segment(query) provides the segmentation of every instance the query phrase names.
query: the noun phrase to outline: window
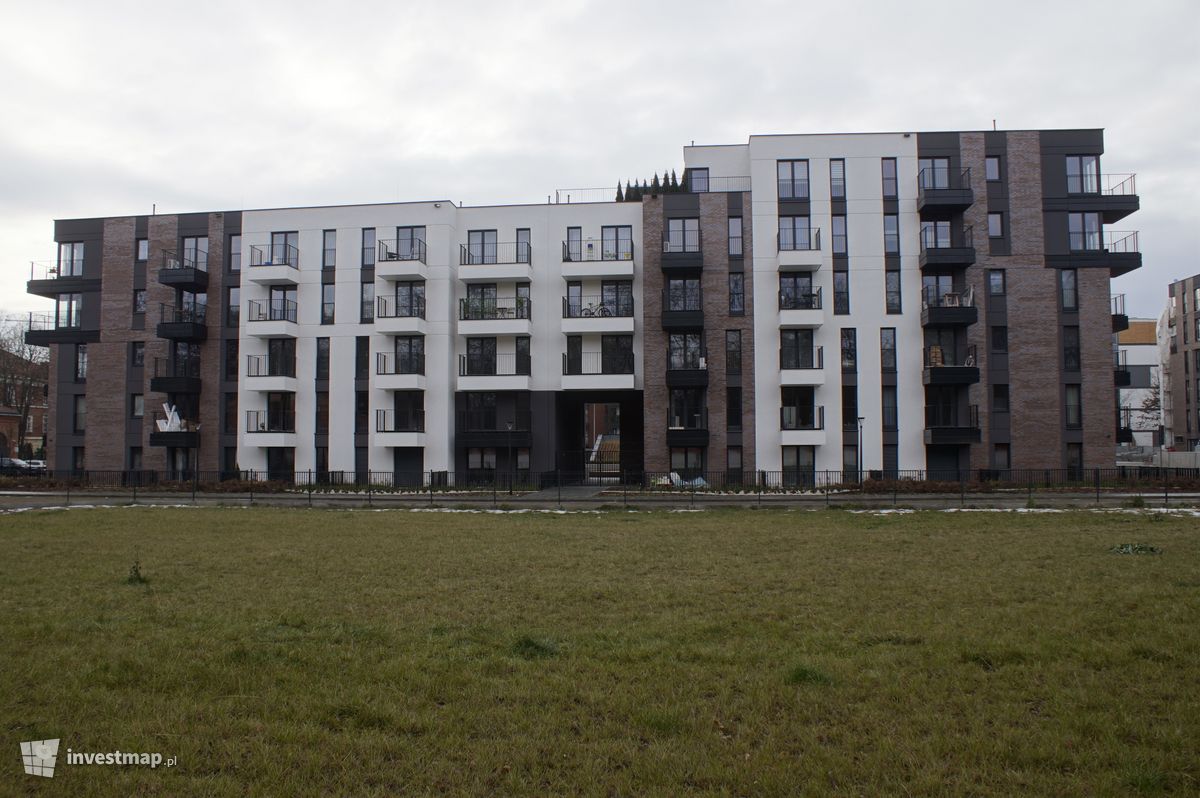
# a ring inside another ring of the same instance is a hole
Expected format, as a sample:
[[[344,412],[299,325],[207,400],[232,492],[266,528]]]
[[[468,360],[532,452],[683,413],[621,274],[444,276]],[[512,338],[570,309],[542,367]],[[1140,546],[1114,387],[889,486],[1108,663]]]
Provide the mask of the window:
[[[136,314],[144,314],[146,311],[146,289],[133,289],[132,312]]]
[[[668,370],[693,370],[706,368],[702,333],[674,333],[668,337]]]
[[[884,224],[884,248],[885,254],[892,255],[896,255],[900,254],[900,243],[898,215],[894,214],[885,214],[883,218]]]
[[[1081,366],[1080,357],[1080,328],[1076,326],[1063,326],[1063,371],[1075,372],[1080,371]]]
[[[745,311],[744,304],[744,274],[740,272],[733,272],[728,275],[729,299],[729,314],[738,316],[743,315]]]
[[[810,218],[806,216],[779,216],[779,234],[778,243],[780,251],[807,251],[815,248],[810,223]]]
[[[66,293],[57,295],[56,304],[56,328],[77,328],[81,326],[81,293]]]
[[[1100,214],[1093,212],[1085,213],[1068,213],[1069,244],[1071,251],[1096,251],[1101,249],[1102,232]]]
[[[315,379],[320,380],[328,380],[330,372],[330,338],[326,337],[321,337],[316,339],[316,356]]]
[[[369,376],[369,336],[357,336],[355,339],[355,379],[367,379]]]
[[[950,162],[948,158],[920,158],[918,162],[918,173],[919,186],[924,189],[945,189],[949,187]]]
[[[848,271],[844,270],[839,270],[833,272],[834,294],[834,311],[835,315],[845,315],[850,313],[849,275]]]
[[[182,258],[184,267],[207,271],[208,247],[208,237],[183,237],[182,242]]]
[[[136,418],[140,418],[144,417],[144,394],[132,394],[130,403],[131,411],[131,417]]]
[[[531,233],[530,229],[524,228],[519,228],[515,230],[516,244],[516,263],[529,264],[531,261]]]
[[[1010,405],[1009,384],[994,384],[992,387],[992,408],[993,412],[1006,413],[1010,411]]]
[[[397,226],[396,231],[395,251],[386,250],[386,241],[383,250],[383,257],[389,260],[414,260],[425,261],[425,244],[426,228],[422,226]]]
[[[75,382],[85,382],[87,379],[87,373],[88,357],[87,344],[75,344]]]
[[[322,284],[321,324],[333,324],[335,320],[335,284]]]
[[[784,484],[789,486],[804,485],[811,486],[815,480],[815,446],[782,446],[782,463]]]
[[[622,226],[601,226],[602,239],[601,259],[607,261],[625,261],[632,260],[633,254],[632,226],[626,225]]]
[[[143,452],[142,447],[138,446],[129,447],[129,469],[133,471],[140,471],[143,467]]]
[[[580,227],[568,227],[565,245],[565,260],[569,262],[577,262],[582,260],[582,231]]]
[[[295,393],[289,392],[268,392],[267,397],[267,409],[266,428],[262,427],[260,422],[260,431],[295,432]]]
[[[398,374],[424,374],[424,336],[396,336],[394,345],[395,363],[394,372]]]
[[[844,200],[846,196],[845,171],[845,159],[832,159],[829,161],[830,175],[830,198],[836,200]]]
[[[225,349],[224,378],[229,381],[236,381],[238,376],[239,343],[238,339],[230,339],[225,342]]]
[[[1099,177],[1098,156],[1092,155],[1066,156],[1067,194],[1094,194],[1099,192]]]
[[[144,261],[148,260],[149,248],[148,243],[148,239],[142,238],[138,238],[136,241],[136,254],[135,256],[137,261]]]
[[[728,446],[726,452],[726,460],[727,482],[740,482],[742,477],[741,473],[743,468],[743,451],[741,446]]]
[[[75,395],[73,405],[73,431],[76,433],[82,433],[86,431],[87,402],[85,395]]]
[[[132,367],[139,368],[144,367],[145,349],[145,343],[140,341],[136,341],[131,343],[131,361]]]
[[[778,199],[798,199],[805,200],[809,198],[809,173],[807,160],[782,160],[777,162],[778,194]]]
[[[315,419],[315,434],[328,434],[329,430],[329,391],[317,391],[316,396]]]
[[[949,221],[922,221],[921,226],[921,239],[922,247],[926,249],[941,248],[947,248],[951,246],[951,227]]]
[[[223,396],[223,432],[226,434],[237,434],[238,394],[235,392],[226,392]]]
[[[834,215],[831,220],[832,226],[832,253],[836,256],[844,256],[848,254],[848,246],[846,222],[846,216],[842,215]]]
[[[693,168],[688,170],[688,177],[690,190],[694,193],[707,193],[709,190],[709,169],[705,168]]]
[[[728,226],[729,244],[728,253],[730,257],[742,257],[744,253],[743,246],[743,222],[742,217],[730,217],[728,220]]]
[[[84,266],[84,242],[69,242],[60,244],[59,248],[58,277],[77,276],[83,276]]]
[[[897,370],[896,347],[896,328],[880,328],[881,371],[886,372],[894,372]]]
[[[473,470],[494,470],[496,467],[496,450],[493,448],[468,448],[468,469]]]
[[[987,219],[988,221],[988,229],[989,237],[996,238],[1003,237],[1004,233],[1003,218],[1003,213],[988,213]]]
[[[671,312],[688,311],[701,311],[700,279],[694,278],[674,278],[667,281],[667,287],[668,301],[666,310]]]
[[[374,228],[363,228],[361,234],[361,254],[363,267],[372,266],[375,264],[376,254],[376,232]]]
[[[1000,180],[1000,158],[997,156],[990,156],[985,158],[985,180],[994,182]]]
[[[225,317],[226,319],[226,326],[232,328],[238,327],[240,322],[240,287],[234,286],[226,289]]]
[[[781,310],[818,309],[820,305],[812,285],[812,274],[808,272],[780,272],[779,277],[779,306]]]
[[[856,328],[841,328],[841,363],[843,372],[855,372],[857,368],[856,333]]]
[[[707,429],[705,405],[705,388],[672,388],[669,393],[669,413],[668,424],[671,429]]]
[[[1007,326],[991,326],[991,351],[999,353],[1004,353],[1008,351],[1007,330]]]
[[[72,468],[76,471],[84,471],[86,464],[85,447],[72,447]]]
[[[671,470],[686,478],[693,478],[703,472],[704,449],[699,447],[671,447],[670,455]]]
[[[355,403],[354,430],[355,434],[363,434],[369,432],[368,425],[369,403],[368,391],[358,389],[355,393]]]
[[[229,238],[229,270],[232,272],[239,272],[241,268],[241,235],[231,235]]]
[[[375,302],[374,287],[374,282],[365,282],[360,284],[360,321],[363,323],[371,323],[374,319]]]
[[[897,160],[894,158],[883,158],[881,163],[882,169],[882,192],[884,198],[896,198],[898,194],[897,169]]]
[[[881,400],[882,418],[882,428],[888,430],[898,429],[897,387],[893,385],[884,385],[882,388]]]
[[[740,330],[727,330],[725,334],[726,362],[726,375],[740,375],[742,370],[742,339]]]
[[[1060,289],[1062,310],[1067,311],[1078,311],[1077,273],[1075,269],[1064,269],[1060,271]]]
[[[992,269],[988,271],[988,290],[990,295],[995,296],[1004,296],[1006,291],[1005,271],[998,269]]]
[[[323,230],[323,237],[322,264],[322,269],[328,270],[336,268],[336,230]]]
[[[1006,471],[1011,467],[1010,452],[1010,445],[1006,443],[997,443],[993,444],[992,461],[992,468],[995,470]]]
[[[885,272],[885,286],[886,312],[889,314],[898,314],[902,312],[901,293],[901,271],[892,269]]]
[[[667,228],[663,251],[667,253],[700,252],[700,235],[698,218],[667,219]]]
[[[727,387],[726,408],[726,429],[729,431],[740,431],[742,428],[742,391],[741,387]]]
[[[1064,391],[1065,399],[1065,414],[1066,426],[1069,428],[1080,428],[1082,424],[1081,389],[1081,385],[1077,384],[1067,384]]]

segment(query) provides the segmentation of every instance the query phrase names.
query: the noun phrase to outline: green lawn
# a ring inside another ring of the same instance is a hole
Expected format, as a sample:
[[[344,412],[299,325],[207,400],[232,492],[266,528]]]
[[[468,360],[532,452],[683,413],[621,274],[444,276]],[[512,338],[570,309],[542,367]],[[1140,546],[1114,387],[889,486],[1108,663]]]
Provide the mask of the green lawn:
[[[1026,795],[1195,794],[1200,788],[1200,525],[1194,517],[1117,513],[929,513],[877,515],[842,512],[720,511],[700,513],[502,514],[243,509],[126,509],[31,512],[0,517],[0,713],[4,731],[0,792],[16,795],[435,795]],[[157,751],[180,760],[173,770],[63,765],[66,747],[79,751]],[[63,738],[54,780],[23,775],[16,750],[20,740]],[[1121,542],[1160,546],[1160,555],[1118,555],[1108,550]],[[135,557],[148,583],[126,584]]]

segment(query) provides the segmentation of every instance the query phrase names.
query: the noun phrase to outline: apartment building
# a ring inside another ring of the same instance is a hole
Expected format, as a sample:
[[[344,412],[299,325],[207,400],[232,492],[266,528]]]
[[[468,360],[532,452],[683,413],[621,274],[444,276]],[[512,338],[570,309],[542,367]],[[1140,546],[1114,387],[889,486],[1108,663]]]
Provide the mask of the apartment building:
[[[1118,445],[1146,450],[1162,446],[1163,426],[1161,390],[1161,364],[1156,332],[1157,322],[1153,319],[1129,319],[1127,328],[1117,334],[1116,381],[1118,388]],[[1124,297],[1119,294],[1114,300],[1114,312],[1123,311]]]
[[[1164,445],[1179,451],[1191,451],[1200,449],[1200,274],[1172,282],[1168,288],[1168,302],[1158,326],[1162,372],[1162,398],[1164,421]]]
[[[752,136],[745,144],[685,147],[682,190],[645,190],[616,202],[608,191],[545,204],[463,208],[447,201],[58,221],[59,259],[28,290],[56,301],[55,314],[30,320],[29,341],[52,346],[51,464],[59,468],[345,473],[392,472],[400,479],[565,473],[587,476],[668,472],[743,480],[776,473],[797,481],[817,471],[899,472],[1071,468],[1112,463],[1118,428],[1112,333],[1123,323],[1110,307],[1109,278],[1140,267],[1136,235],[1107,229],[1139,207],[1132,176],[1101,172],[1102,130]]]

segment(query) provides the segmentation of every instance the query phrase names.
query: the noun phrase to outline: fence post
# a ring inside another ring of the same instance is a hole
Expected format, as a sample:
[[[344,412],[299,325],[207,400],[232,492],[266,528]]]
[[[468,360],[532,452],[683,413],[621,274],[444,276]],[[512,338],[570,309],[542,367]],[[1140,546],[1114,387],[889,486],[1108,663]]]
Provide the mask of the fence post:
[[[556,471],[555,477],[557,493],[557,503],[558,509],[562,510],[562,503],[561,486],[562,480],[561,471]]]
[[[313,488],[311,474],[311,470],[307,487],[308,503],[309,508],[313,507],[312,506],[312,496]]]
[[[965,488],[966,476],[964,473],[960,472],[960,508],[965,507]]]
[[[1028,472],[1027,475],[1027,504],[1032,504],[1032,489],[1033,485],[1032,472]]]
[[[433,478],[432,476],[433,472],[432,469],[429,473],[429,479],[428,483],[429,487],[429,501],[431,508],[434,502],[433,497]]]
[[[368,506],[373,508],[373,487],[369,470],[367,474],[368,482]]]
[[[1101,490],[1100,471],[1097,467],[1094,471],[1094,476],[1096,495],[1096,501],[1099,505],[1101,501]]]
[[[758,496],[758,506],[761,510],[762,505],[763,493],[763,485],[761,480],[756,480],[757,484],[756,484]]]
[[[623,506],[627,509],[628,503],[628,483],[626,474],[622,469],[621,473],[621,477],[623,492]]]
[[[1164,469],[1164,506],[1169,505],[1169,474]]]
[[[493,491],[493,508],[494,510],[497,506],[496,479],[493,473],[492,483]]]
[[[198,478],[198,471],[193,471],[192,490],[192,501],[194,505],[196,502],[196,497]]]
[[[136,476],[133,480],[133,486],[132,503],[135,504],[137,503],[137,485],[138,479]]]
[[[67,482],[66,497],[66,505],[70,507],[70,496],[71,480],[68,476]]]

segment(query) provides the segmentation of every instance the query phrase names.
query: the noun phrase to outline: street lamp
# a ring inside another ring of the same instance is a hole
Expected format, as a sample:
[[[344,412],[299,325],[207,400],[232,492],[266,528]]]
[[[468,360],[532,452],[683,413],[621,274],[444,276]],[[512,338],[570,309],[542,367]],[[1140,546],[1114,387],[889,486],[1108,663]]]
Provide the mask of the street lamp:
[[[515,476],[515,465],[513,461],[512,433],[514,426],[513,420],[506,422],[508,453],[508,463],[510,467],[509,496],[513,494],[513,480]]]
[[[858,438],[856,450],[857,454],[857,461],[858,479],[861,485],[863,481],[863,453],[862,449],[863,445],[863,423],[865,417],[858,416],[857,419],[857,428]]]

